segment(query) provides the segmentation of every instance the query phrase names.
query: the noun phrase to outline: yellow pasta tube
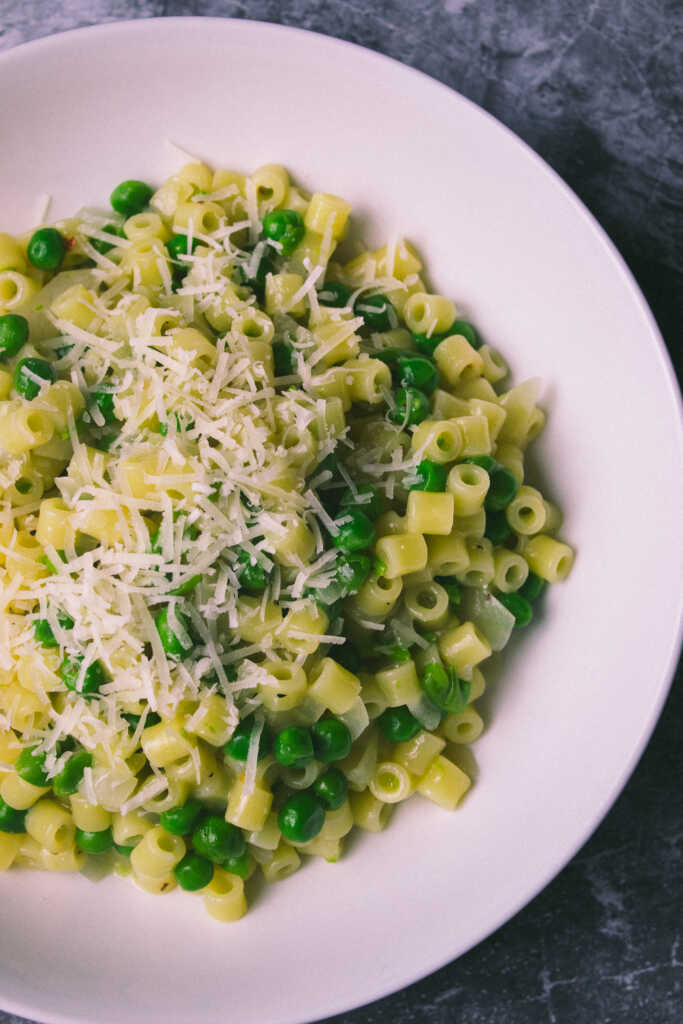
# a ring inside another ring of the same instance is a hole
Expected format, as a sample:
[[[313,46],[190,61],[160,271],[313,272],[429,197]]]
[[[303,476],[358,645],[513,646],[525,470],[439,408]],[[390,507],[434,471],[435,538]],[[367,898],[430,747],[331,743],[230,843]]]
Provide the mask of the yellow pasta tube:
[[[428,560],[428,551],[426,542],[422,534],[410,533],[404,533],[381,538],[376,542],[375,551],[386,567],[383,574],[386,579],[391,580],[425,568]]]
[[[469,777],[457,766],[443,755],[438,755],[423,777],[417,783],[416,790],[424,796],[436,803],[445,810],[454,810],[471,785]]]
[[[246,914],[248,908],[244,890],[244,881],[238,876],[226,871],[219,867],[215,867],[212,879],[202,892],[203,901],[207,913],[216,920],[224,923],[237,921]]]
[[[570,573],[574,560],[574,553],[568,545],[548,536],[540,534],[531,539],[527,545],[524,554],[531,570],[537,575],[551,583],[563,581]]]
[[[71,814],[53,799],[41,799],[29,809],[25,821],[26,832],[36,840],[40,845],[51,853],[56,854],[64,852],[72,847],[75,839],[75,828]]]

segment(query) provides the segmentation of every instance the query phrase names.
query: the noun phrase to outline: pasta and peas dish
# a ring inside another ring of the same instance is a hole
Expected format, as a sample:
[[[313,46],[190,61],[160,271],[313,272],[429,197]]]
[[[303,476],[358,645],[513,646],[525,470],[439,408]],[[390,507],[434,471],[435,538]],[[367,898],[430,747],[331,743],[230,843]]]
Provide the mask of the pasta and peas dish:
[[[544,584],[566,578],[573,551],[556,537],[561,513],[525,478],[524,451],[545,424],[535,379],[504,389],[507,366],[446,297],[428,291],[417,252],[404,239],[342,256],[350,209],[341,197],[296,188],[282,166],[266,165],[248,176],[191,162],[157,189],[131,179],[113,189],[110,211],[91,209],[22,237],[0,236],[0,870],[14,865],[65,872],[105,865],[156,894],[178,887],[200,893],[211,916],[229,922],[245,914],[251,874],[278,881],[298,869],[303,854],[337,861],[350,829],[382,830],[396,804],[416,793],[453,810],[471,785],[462,751],[484,728],[474,705],[486,687],[480,665],[530,619]]]

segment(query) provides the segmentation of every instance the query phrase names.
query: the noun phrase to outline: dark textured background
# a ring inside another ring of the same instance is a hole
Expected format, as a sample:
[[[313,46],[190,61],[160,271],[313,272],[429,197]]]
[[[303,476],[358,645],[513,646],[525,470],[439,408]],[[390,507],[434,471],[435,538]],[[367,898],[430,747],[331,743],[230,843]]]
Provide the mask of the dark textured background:
[[[683,192],[683,0],[307,0],[186,3],[169,0],[67,0],[63,3],[0,1],[0,50],[65,29],[119,19],[168,15],[217,15],[279,22],[323,32],[375,49],[423,70],[477,102],[519,134],[561,174],[601,222],[623,253],[654,311],[679,373],[683,372]],[[394,996],[330,1020],[329,1024],[679,1024],[683,1019],[683,880],[682,876],[683,814],[683,696],[675,685],[659,724],[631,781],[593,838],[545,891],[497,933],[456,962]],[[0,1013],[0,1024],[16,1024],[20,1019]]]

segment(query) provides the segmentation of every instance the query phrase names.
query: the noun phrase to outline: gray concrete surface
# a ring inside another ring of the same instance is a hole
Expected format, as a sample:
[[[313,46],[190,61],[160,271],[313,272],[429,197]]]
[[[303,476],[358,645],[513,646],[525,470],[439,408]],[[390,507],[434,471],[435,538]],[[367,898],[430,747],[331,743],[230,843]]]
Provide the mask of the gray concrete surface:
[[[303,0],[185,3],[165,0],[66,0],[61,4],[0,2],[0,49],[74,27],[127,18],[188,14],[258,19],[295,25],[353,41],[413,65],[470,97],[518,133],[566,179],[610,233],[632,269],[655,313],[679,372],[683,369],[683,247],[681,174],[683,170],[683,4],[678,0]],[[504,927],[465,956],[422,981],[377,1003],[328,1020],[327,1024],[678,1024],[683,1018],[682,744],[683,706],[680,685],[673,690],[653,738],[629,784],[592,839],[546,890]],[[18,1018],[0,1012],[0,1024],[22,1024]]]

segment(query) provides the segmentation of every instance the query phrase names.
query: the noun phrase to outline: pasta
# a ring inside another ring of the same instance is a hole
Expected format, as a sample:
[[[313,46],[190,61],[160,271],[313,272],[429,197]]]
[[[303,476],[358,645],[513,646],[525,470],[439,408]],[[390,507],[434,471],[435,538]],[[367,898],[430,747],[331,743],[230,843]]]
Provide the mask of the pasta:
[[[114,188],[109,211],[88,210],[19,239],[0,233],[0,869],[81,870],[88,857],[101,859],[147,892],[196,891],[215,921],[236,921],[246,913],[254,873],[272,883],[288,877],[309,855],[336,862],[354,826],[374,833],[386,827],[394,807],[416,793],[452,811],[471,786],[456,751],[479,737],[485,724],[475,704],[486,689],[480,666],[531,618],[544,586],[566,579],[575,556],[558,536],[561,512],[526,476],[525,451],[545,425],[535,380],[502,390],[508,365],[445,296],[428,291],[420,255],[403,239],[373,251],[346,244],[351,209],[343,197],[296,188],[285,168],[271,163],[247,175],[194,162],[156,188],[132,179]]]

